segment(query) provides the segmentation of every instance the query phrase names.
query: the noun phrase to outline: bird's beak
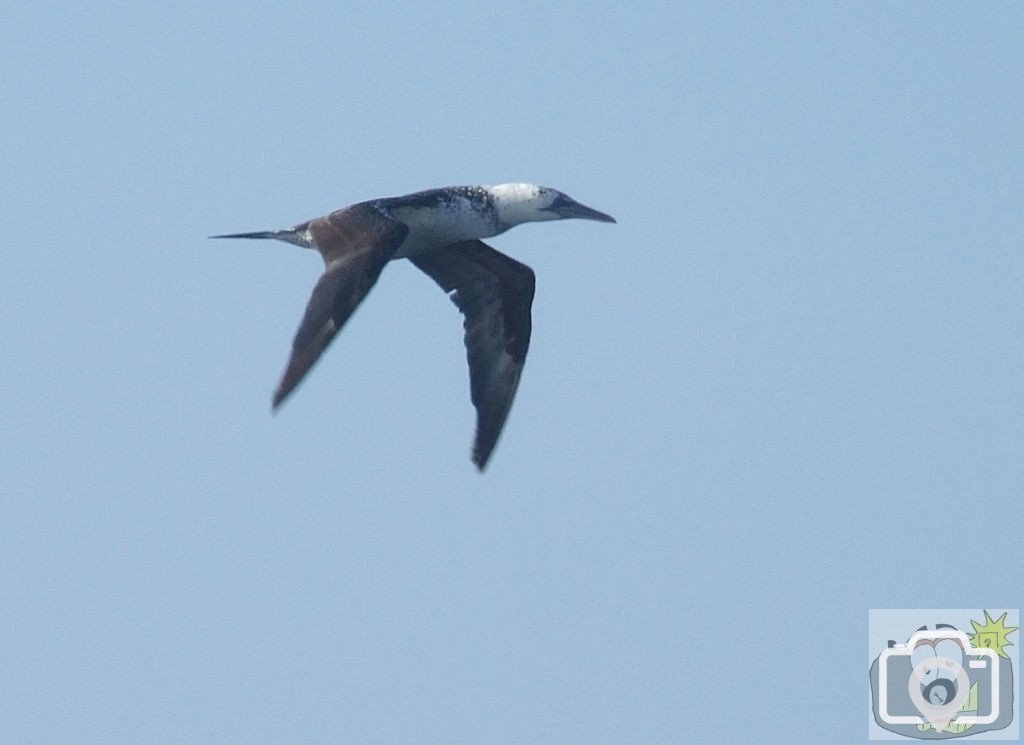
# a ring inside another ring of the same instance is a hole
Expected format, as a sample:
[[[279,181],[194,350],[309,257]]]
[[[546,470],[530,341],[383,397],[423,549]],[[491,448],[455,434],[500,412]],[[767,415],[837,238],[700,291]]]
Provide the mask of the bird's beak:
[[[561,219],[584,219],[610,223],[616,223],[616,219],[607,214],[588,207],[566,197],[557,201],[551,208]]]

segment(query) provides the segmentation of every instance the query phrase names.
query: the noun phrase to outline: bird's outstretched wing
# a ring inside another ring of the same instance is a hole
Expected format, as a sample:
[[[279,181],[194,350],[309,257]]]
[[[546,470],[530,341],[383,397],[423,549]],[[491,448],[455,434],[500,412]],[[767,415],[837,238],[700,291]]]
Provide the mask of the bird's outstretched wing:
[[[327,268],[315,286],[304,315],[293,341],[290,359],[273,397],[273,405],[276,409],[300,382],[372,287],[386,263],[393,255],[408,233],[406,226],[385,216],[371,204],[359,204],[311,221],[309,229],[316,247],[324,259]]]
[[[411,261],[448,292],[464,317],[465,341],[470,375],[471,399],[477,411],[477,425],[472,460],[480,470],[484,469],[500,435],[515,395],[529,345],[531,330],[531,309],[535,288],[535,275],[531,269],[479,241],[466,241],[409,257]]]

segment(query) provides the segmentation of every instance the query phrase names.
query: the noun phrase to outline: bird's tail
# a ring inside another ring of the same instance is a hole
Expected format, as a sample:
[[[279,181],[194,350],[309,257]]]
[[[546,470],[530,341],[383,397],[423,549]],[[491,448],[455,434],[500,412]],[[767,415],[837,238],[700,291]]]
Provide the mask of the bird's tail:
[[[272,231],[261,231],[210,236],[210,238],[221,239],[234,239],[238,238],[249,239],[275,239],[306,248],[311,248],[312,244],[308,229],[308,223],[304,223],[294,228]]]
[[[249,238],[247,239],[283,239],[285,234],[293,231],[260,231],[244,233],[228,234],[209,236],[209,238],[220,239]]]

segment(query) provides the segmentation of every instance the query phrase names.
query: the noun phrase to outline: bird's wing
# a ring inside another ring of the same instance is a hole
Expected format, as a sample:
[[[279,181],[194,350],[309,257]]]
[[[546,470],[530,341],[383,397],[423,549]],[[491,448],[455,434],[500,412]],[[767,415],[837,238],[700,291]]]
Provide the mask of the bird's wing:
[[[481,471],[485,467],[500,435],[515,395],[529,345],[531,330],[531,309],[535,287],[535,275],[531,269],[479,241],[468,241],[450,245],[410,257],[411,261],[448,292],[464,316],[465,342],[470,373],[471,399],[477,411],[477,425],[472,459]]]
[[[317,248],[323,256],[326,268],[313,290],[304,315],[293,341],[290,359],[273,397],[273,405],[276,409],[303,378],[369,291],[408,233],[406,226],[385,216],[370,204],[360,204],[311,221],[309,228]]]

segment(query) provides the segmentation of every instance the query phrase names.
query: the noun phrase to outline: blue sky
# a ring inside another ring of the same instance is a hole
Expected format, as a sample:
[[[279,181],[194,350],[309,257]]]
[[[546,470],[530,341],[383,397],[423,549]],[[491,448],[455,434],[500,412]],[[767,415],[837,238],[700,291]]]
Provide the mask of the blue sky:
[[[0,391],[0,741],[16,743],[496,743],[859,742],[864,739],[868,608],[1021,607],[1020,495],[1024,477],[1024,102],[1021,4],[581,4],[377,4],[188,7],[44,4],[4,10],[0,66],[3,250]],[[486,475],[468,462],[473,423],[458,314],[442,293],[407,262],[393,264],[299,392],[273,417],[269,399],[321,261],[285,244],[206,241],[207,234],[285,227],[354,201],[448,184],[539,181],[619,218],[616,226],[576,221],[519,227],[492,242],[538,273],[533,340],[517,401]]]

